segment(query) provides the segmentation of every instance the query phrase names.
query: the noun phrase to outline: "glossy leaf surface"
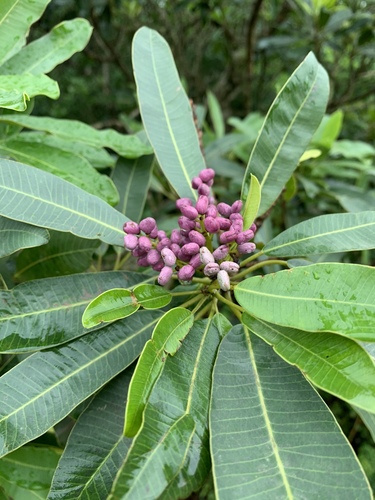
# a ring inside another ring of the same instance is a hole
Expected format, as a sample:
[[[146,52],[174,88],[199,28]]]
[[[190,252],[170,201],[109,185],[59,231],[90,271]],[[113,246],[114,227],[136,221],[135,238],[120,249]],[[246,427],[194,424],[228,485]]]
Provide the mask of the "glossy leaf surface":
[[[250,186],[249,190],[244,207],[243,212],[243,227],[246,229],[250,228],[251,225],[254,221],[258,213],[259,208],[261,200],[261,190],[259,182],[257,178],[251,173],[250,180]]]
[[[75,53],[84,49],[89,40],[92,32],[92,28],[87,19],[76,19],[62,22],[53,28],[48,34],[29,44],[23,48],[3,65],[0,69],[0,74],[17,74],[26,73],[37,74],[48,73],[59,64],[67,60]]]
[[[148,309],[158,309],[164,307],[170,303],[172,299],[172,295],[168,290],[163,287],[157,285],[147,284],[141,284],[134,288],[133,293],[137,301],[143,308]]]
[[[367,353],[357,342],[345,337],[327,332],[309,332],[278,326],[253,318],[245,313],[242,320],[249,329],[273,347],[276,353],[289,363],[298,367],[311,382],[318,387],[352,404],[359,406],[364,409],[375,412],[375,366],[373,361]]]
[[[19,250],[36,246],[45,245],[49,239],[49,234],[47,230],[2,217],[0,217],[0,258],[11,254]]]
[[[210,419],[211,449],[216,498],[222,500],[231,500],[237,498],[271,499],[280,498],[328,498],[337,500],[353,498],[370,499],[371,493],[367,480],[350,446],[334,418],[317,393],[296,368],[288,365],[268,346],[255,336],[251,336],[241,325],[236,325],[222,341],[214,370]]]
[[[52,99],[57,99],[60,94],[58,84],[46,75],[41,75],[23,74],[21,75],[0,75],[0,107],[20,112],[26,110],[28,101],[33,97],[39,95],[44,95]]]
[[[375,268],[352,264],[330,263],[323,263],[300,267],[263,276],[258,276],[247,279],[235,287],[235,296],[240,305],[251,315],[263,320],[280,325],[308,331],[327,331],[340,333],[352,338],[362,340],[375,340]]]
[[[123,437],[123,428],[127,389],[132,372],[130,368],[119,375],[102,389],[94,398],[88,407],[80,416],[70,435],[62,456],[57,467],[48,500],[75,500],[79,498],[83,500],[100,500],[108,496],[117,471],[123,460],[131,443],[129,439]]]
[[[375,248],[375,211],[368,211],[355,213],[322,215],[297,224],[281,233],[268,243],[265,246],[263,250],[265,254],[275,256],[293,256],[330,253],[370,249]]]
[[[146,404],[154,384],[161,372],[165,362],[167,354],[174,355],[180,347],[182,341],[186,336],[193,325],[194,315],[188,310],[181,307],[177,307],[166,312],[158,322],[155,328],[151,338],[146,344],[139,358],[130,386],[125,419],[124,434],[129,437],[133,437],[138,431],[141,426],[143,413]]]
[[[277,199],[283,188],[297,166],[302,155],[309,143],[324,114],[329,92],[328,76],[323,68],[317,61],[313,53],[309,53],[302,63],[296,69],[280,91],[268,112],[250,157],[243,182],[241,198],[245,203],[249,191],[250,175],[254,174],[259,180],[262,193],[259,215],[265,213]]]
[[[123,246],[123,225],[128,219],[102,200],[51,174],[10,160],[0,159],[0,214],[12,219],[60,231],[66,231],[81,237],[91,239],[98,239],[110,244]]]
[[[56,278],[51,278],[27,282],[17,286],[12,291],[0,290],[0,306],[2,313],[0,320],[0,352],[10,351],[14,352],[26,350],[30,351],[63,343],[81,335],[85,332],[81,323],[82,314],[85,308],[92,299],[104,291],[115,286],[132,286],[149,278],[141,273],[121,272],[103,272],[96,274],[80,274]]]
[[[140,305],[136,300],[133,293],[130,290],[122,288],[113,288],[115,289],[107,290],[91,301],[84,311],[82,318],[82,323],[85,328],[92,328],[102,323],[115,321],[126,317],[134,313],[139,309]]]
[[[161,313],[154,311],[143,311],[131,318],[111,325],[58,348],[33,354],[6,373],[0,379],[0,396],[2,403],[0,410],[0,457],[44,433],[68,414],[80,403],[133,362],[140,352],[145,342],[150,336],[153,328]]]
[[[207,421],[211,382],[211,372],[220,338],[218,331],[213,320],[202,320],[195,323],[176,354],[167,357],[164,368],[152,391],[145,410],[143,426],[134,441],[114,489],[114,499],[120,498],[131,489],[133,497],[138,499],[138,492],[144,492],[144,486],[148,485],[152,492],[154,485],[164,484],[169,478],[168,471],[170,467],[177,472],[163,493],[163,498],[187,498],[192,491],[196,491],[203,483],[210,470]],[[165,454],[151,452],[169,434],[171,427],[185,415],[190,415],[194,420],[196,428],[185,457],[173,464],[165,460]],[[142,465],[146,460],[149,466],[149,473],[141,486],[137,479],[142,473]]]
[[[223,137],[225,133],[225,123],[220,104],[216,96],[211,91],[207,91],[207,102],[208,108],[215,133],[216,137],[219,138]]]
[[[197,131],[194,123],[192,109],[179,77],[170,49],[167,43],[157,32],[143,26],[136,33],[133,40],[132,56],[139,103],[142,121],[159,163],[165,175],[180,197],[197,198],[197,192],[191,188],[191,179],[206,167],[200,148]]]

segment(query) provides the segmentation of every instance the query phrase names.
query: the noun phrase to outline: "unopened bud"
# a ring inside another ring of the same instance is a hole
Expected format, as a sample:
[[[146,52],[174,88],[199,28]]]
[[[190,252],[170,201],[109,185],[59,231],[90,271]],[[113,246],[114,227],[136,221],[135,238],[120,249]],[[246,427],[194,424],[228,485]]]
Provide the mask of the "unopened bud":
[[[147,252],[152,248],[152,244],[150,240],[147,236],[140,236],[138,240],[138,245],[140,249],[146,252]]]
[[[220,214],[226,217],[228,217],[231,215],[232,211],[231,206],[225,203],[222,202],[217,205],[217,209]]]
[[[243,204],[241,200],[236,200],[232,205],[231,207],[232,213],[240,213],[242,209]]]
[[[150,234],[152,230],[156,227],[156,221],[152,217],[148,217],[139,222],[139,227],[144,233],[149,234]]]
[[[246,254],[251,253],[256,249],[256,245],[254,243],[250,242],[249,243],[245,243],[238,245],[238,252],[241,254]]]
[[[178,271],[178,278],[182,281],[190,281],[194,275],[195,271],[195,270],[193,266],[189,264],[188,264],[184,266]]]
[[[217,260],[221,260],[225,258],[228,255],[229,251],[229,247],[226,245],[222,245],[218,247],[218,248],[214,250],[213,255],[216,261]]]
[[[183,254],[188,255],[194,255],[198,253],[199,251],[199,246],[197,243],[191,242],[182,246],[181,251]]]
[[[198,193],[199,195],[203,195],[208,196],[210,192],[210,188],[207,184],[203,183],[198,187]]]
[[[198,200],[196,204],[196,208],[199,214],[205,214],[208,208],[209,203],[208,198],[206,195],[200,195]]]
[[[236,231],[232,229],[232,230],[227,231],[222,233],[219,238],[220,242],[220,243],[225,244],[235,241],[235,239],[237,235]]]
[[[182,215],[186,217],[191,220],[195,220],[198,216],[198,212],[197,209],[192,206],[187,205],[182,207],[181,206],[180,212],[181,210]]]
[[[247,242],[253,238],[254,236],[253,230],[249,229],[248,230],[241,232],[237,235],[236,240],[237,244],[241,245],[242,244]]]
[[[171,233],[170,239],[172,243],[174,243],[179,244],[180,242],[181,234],[180,236],[180,231],[177,229],[173,229]]]
[[[206,212],[206,217],[217,217],[218,213],[216,206],[213,204],[209,204],[209,205]]]
[[[128,234],[139,234],[140,230],[139,225],[136,223],[132,221],[131,221],[124,223],[123,230]]]
[[[124,246],[129,250],[133,250],[137,247],[138,243],[138,237],[134,234],[126,234],[124,237]]]
[[[151,249],[147,254],[147,258],[149,265],[153,266],[154,265],[160,261],[161,256],[159,252],[155,249]]]
[[[236,274],[239,270],[239,265],[236,263],[232,261],[225,261],[220,264],[220,269],[225,270],[230,276]]]
[[[181,198],[176,201],[176,207],[179,209],[181,209],[182,206],[191,205],[192,205],[192,201],[188,198]]]
[[[199,174],[199,178],[205,183],[212,180],[215,176],[215,171],[211,168],[206,168],[208,169],[203,169]]]
[[[175,265],[176,261],[176,256],[173,252],[173,251],[168,248],[163,248],[161,251],[161,255],[166,266],[172,267]]]
[[[217,220],[219,224],[221,230],[227,231],[228,230],[231,228],[232,223],[229,219],[222,217],[218,217]]]
[[[189,264],[196,269],[201,266],[200,254],[196,254],[194,255],[193,255],[189,261]]]
[[[154,239],[157,238],[158,234],[159,230],[158,232],[158,228],[156,225],[151,231],[149,234],[149,237]]]
[[[208,265],[206,264],[211,263],[215,262],[215,259],[213,255],[209,249],[207,247],[203,246],[202,246],[199,251],[200,256],[200,260],[203,265]]]
[[[137,262],[138,266],[144,267],[148,267],[149,263],[148,264],[147,256],[144,256],[139,258],[138,257]]]
[[[192,180],[192,188],[194,189],[198,189],[199,187],[202,183],[202,179],[199,177],[194,177]]]
[[[173,253],[177,256],[180,251],[180,245],[179,245],[176,243],[172,243],[169,248],[170,248]]]
[[[222,291],[229,291],[230,289],[230,278],[226,270],[220,270],[217,274],[217,279],[220,287]]]
[[[186,231],[191,231],[189,230],[195,229],[196,226],[194,221],[189,219],[188,218],[184,216],[180,216],[178,220],[178,224],[180,228]]]
[[[152,264],[152,268],[153,270],[158,272],[162,270],[165,265],[163,260],[161,258],[160,261],[153,265]]]
[[[220,266],[215,262],[211,262],[207,264],[206,265],[203,271],[205,275],[209,277],[213,277],[217,275],[217,274],[220,270]]]
[[[195,230],[193,230],[189,232],[189,237],[190,241],[195,243],[199,245],[200,247],[204,245],[205,245],[206,241],[205,237],[199,232]]]
[[[173,269],[172,268],[168,266],[164,266],[161,270],[159,275],[158,278],[158,283],[163,286],[164,285],[171,279],[173,273]]]
[[[156,246],[156,248],[160,253],[162,250],[162,249],[170,246],[171,242],[169,238],[165,237],[166,238],[162,238]]]
[[[218,219],[213,217],[207,217],[206,215],[204,222],[204,226],[207,231],[212,234],[218,232],[220,229],[220,225]]]

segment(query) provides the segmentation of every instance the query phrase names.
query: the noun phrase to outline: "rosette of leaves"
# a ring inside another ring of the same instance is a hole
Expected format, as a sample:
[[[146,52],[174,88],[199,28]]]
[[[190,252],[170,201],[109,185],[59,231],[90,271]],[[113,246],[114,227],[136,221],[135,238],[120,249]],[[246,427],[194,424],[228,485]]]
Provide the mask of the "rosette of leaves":
[[[155,284],[157,274],[132,269],[128,254],[118,249],[114,265],[111,251],[101,251],[96,262],[97,270],[102,260],[112,264],[113,270],[26,281],[1,293],[0,344],[4,371],[0,379],[0,475],[6,499],[17,489],[38,487],[48,499],[188,498],[195,491],[221,499],[246,498],[371,498],[370,486],[352,448],[317,390],[321,389],[349,403],[363,415],[375,413],[374,329],[375,325],[375,272],[371,267],[353,263],[330,262],[329,254],[374,249],[375,211],[352,214],[323,215],[294,226],[268,240],[259,231],[256,253],[242,258],[239,271],[231,280],[230,289],[224,292],[213,278],[195,276],[189,285],[181,287],[176,279],[168,290]],[[286,82],[268,112],[244,173],[242,192],[243,218],[250,223],[257,217],[267,215],[290,178],[324,114],[329,89],[327,75],[312,53],[308,55]],[[167,42],[153,30],[141,27],[133,41],[133,64],[143,124],[163,174],[179,197],[197,197],[190,182],[205,166],[191,107],[182,86]],[[143,211],[134,216],[135,205],[124,202],[125,215],[97,197],[49,173],[8,160],[0,160],[0,213],[6,218],[46,230],[121,247],[123,242],[122,226],[128,219],[140,220]],[[126,201],[136,187],[141,207],[149,189],[143,173],[133,182],[143,167],[139,163],[125,179]],[[56,452],[44,478],[38,474],[47,450]],[[316,255],[321,256],[319,264],[310,259]],[[16,480],[23,468],[23,482]]]

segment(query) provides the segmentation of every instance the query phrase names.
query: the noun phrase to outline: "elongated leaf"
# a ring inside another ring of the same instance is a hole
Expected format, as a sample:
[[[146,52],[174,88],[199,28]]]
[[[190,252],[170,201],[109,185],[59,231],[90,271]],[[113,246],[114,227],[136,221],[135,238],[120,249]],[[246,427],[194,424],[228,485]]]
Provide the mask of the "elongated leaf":
[[[2,0],[0,3],[0,65],[13,55],[18,52],[25,43],[26,37],[28,34],[29,28],[34,22],[40,18],[44,11],[50,0],[36,0],[32,2],[28,0]]]
[[[326,331],[343,334],[354,339],[375,341],[375,268],[352,264],[324,263],[309,266],[299,267],[269,275],[252,277],[237,285],[235,289],[235,296],[240,305],[251,315],[263,320],[280,325],[308,331]]]
[[[48,73],[59,64],[67,60],[75,53],[84,49],[90,38],[92,32],[92,28],[87,20],[79,18],[62,22],[53,28],[48,34],[29,44],[8,60],[0,69],[0,74],[17,74],[26,73],[37,74]]]
[[[194,316],[190,311],[181,307],[177,307],[164,314],[157,324],[151,338],[146,344],[138,361],[130,386],[125,418],[124,434],[129,437],[135,436],[141,426],[143,413],[145,406],[155,382],[161,373],[165,360],[165,355],[170,354],[174,355],[180,347],[180,343],[187,335],[193,324]]]
[[[20,75],[0,75],[0,107],[17,111],[25,111],[27,107],[27,102],[33,97],[39,95],[44,95],[52,99],[57,99],[60,94],[58,84],[46,75],[39,75],[24,74]]]
[[[135,160],[119,159],[112,176],[113,181],[118,190],[120,197],[120,201],[116,208],[130,219],[137,222],[141,219],[149,188],[151,178],[154,155],[148,155]]]
[[[170,303],[172,299],[172,296],[169,291],[162,287],[157,285],[147,284],[141,284],[134,288],[133,293],[137,301],[143,308],[148,309],[158,309],[164,307]]]
[[[102,272],[97,274],[83,274],[32,281],[17,286],[12,290],[8,291],[4,290],[0,291],[0,308],[2,312],[0,319],[0,352],[32,351],[66,342],[83,334],[84,330],[81,324],[82,313],[90,301],[99,294],[115,286],[132,286],[150,278],[140,273],[124,272]]]
[[[19,222],[8,219],[4,217],[0,217],[0,258],[11,254],[19,250],[36,246],[45,245],[49,239],[49,234],[47,230]]]
[[[22,141],[18,137],[0,144],[0,154],[10,157],[15,160],[35,167],[58,176],[63,179],[90,193],[103,199],[108,203],[113,206],[117,204],[119,199],[118,193],[111,179],[107,175],[102,175],[95,170],[86,159],[73,153],[66,151],[44,144],[38,142]]]
[[[259,182],[257,178],[251,173],[250,180],[250,186],[243,211],[243,224],[245,229],[248,229],[254,221],[258,213],[259,208],[261,200],[261,190]]]
[[[262,197],[259,212],[260,216],[270,208],[281,192],[285,184],[291,176],[317,127],[323,117],[329,93],[329,86],[328,77],[325,71],[317,61],[314,55],[310,53],[290,77],[275,99],[264,121],[263,125],[251,154],[243,182],[241,198],[245,203],[248,193],[251,173],[255,175],[260,182]]]
[[[47,498],[55,468],[61,455],[61,451],[57,448],[37,446],[27,446],[15,451],[7,456],[0,459],[0,482],[9,497],[16,500],[21,499],[39,500]]]
[[[53,175],[11,160],[0,159],[0,215],[24,222],[60,231],[66,231],[86,239],[98,239],[110,244],[123,246],[123,234],[122,226],[128,219],[102,200],[63,180]]]
[[[197,192],[191,188],[191,179],[206,167],[200,148],[197,131],[194,122],[191,106],[182,85],[168,44],[157,32],[143,26],[136,33],[133,40],[132,56],[139,103],[142,120],[148,137],[153,147],[159,163],[165,175],[180,197],[197,198]]]
[[[364,409],[375,412],[375,366],[369,355],[357,342],[339,335],[329,333],[309,332],[273,325],[244,314],[243,321],[248,328],[273,347],[276,353],[289,363],[297,366],[312,383],[322,389],[352,404],[359,406]]]
[[[0,378],[0,398],[2,402],[0,410],[0,457],[42,434],[72,411],[77,405],[96,391],[130,364],[139,354],[160,315],[157,311],[143,311],[129,319],[110,325],[105,329],[92,333],[59,348],[33,354]]]
[[[267,255],[280,256],[294,256],[352,251],[357,250],[371,249],[375,247],[375,211],[368,211],[355,213],[324,215],[316,217],[300,223],[288,229],[266,244],[263,250]]]
[[[81,143],[87,144],[94,147],[107,147],[117,152],[118,154],[127,158],[137,158],[145,154],[152,154],[151,148],[143,143],[136,135],[123,135],[112,129],[98,130],[84,123],[74,120],[58,119],[42,117],[22,115],[5,115],[0,117],[0,122],[9,123],[36,130],[47,132],[57,137]]]
[[[142,463],[147,460],[149,474],[143,479],[152,492],[154,484],[158,486],[162,483],[163,489],[166,481],[170,480],[169,485],[163,492],[163,498],[185,498],[202,485],[210,470],[207,420],[211,381],[211,372],[218,344],[220,339],[218,330],[212,320],[202,320],[195,323],[176,354],[167,357],[164,368],[152,391],[145,410],[143,426],[135,439],[113,490],[113,499],[120,498],[131,490],[133,497],[138,498],[144,490],[137,478],[142,477]],[[196,427],[190,446],[187,450],[186,456],[181,458],[178,464],[166,461],[165,454],[159,452],[158,445],[170,432],[173,425],[185,415],[190,415],[194,420]],[[173,467],[176,472],[172,480],[168,472],[169,467]]]
[[[113,482],[118,469],[125,457],[132,440],[123,437],[124,416],[127,390],[132,371],[129,369],[119,375],[104,387],[80,416],[70,435],[54,476],[48,500],[56,500],[60,499],[69,500],[83,499],[90,500],[101,500],[108,497]]]
[[[211,91],[207,91],[207,103],[212,123],[215,133],[216,137],[219,138],[223,137],[225,133],[225,124],[220,104],[218,100],[215,95]]]
[[[255,336],[251,336],[241,325],[236,325],[222,341],[214,370],[210,415],[211,449],[216,498],[222,500],[245,498],[264,499],[287,498],[328,498],[333,499],[352,498],[371,499],[371,492],[365,476],[353,451],[329,410],[316,392],[294,366],[289,366],[274,353],[271,348]]]

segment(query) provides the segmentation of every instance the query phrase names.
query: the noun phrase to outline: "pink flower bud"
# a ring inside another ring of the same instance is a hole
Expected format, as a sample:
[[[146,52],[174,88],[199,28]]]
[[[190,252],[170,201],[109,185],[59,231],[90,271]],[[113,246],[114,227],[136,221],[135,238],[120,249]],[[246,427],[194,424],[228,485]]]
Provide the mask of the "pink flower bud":
[[[242,209],[243,204],[241,200],[236,200],[232,205],[231,207],[232,213],[240,213]]]
[[[138,237],[134,234],[128,234],[124,236],[124,246],[129,250],[133,250],[137,247],[138,243]]]
[[[196,226],[194,221],[191,220],[184,216],[180,216],[178,220],[178,224],[180,228],[186,231],[191,231],[189,230],[195,229]]]
[[[257,230],[257,227],[255,223],[254,223],[250,226],[249,230],[250,228],[254,233],[254,235]]]
[[[191,242],[182,246],[181,251],[183,254],[192,256],[193,255],[197,254],[199,251],[199,246],[197,243]]]
[[[182,261],[185,262],[189,262],[191,258],[191,256],[184,253],[180,250],[177,255],[177,258]]]
[[[213,204],[209,204],[209,205],[206,212],[206,217],[217,217],[218,213],[216,206]]]
[[[156,227],[156,223],[155,219],[151,217],[148,217],[140,221],[139,226],[139,227],[144,233],[149,234],[150,234],[152,230]]]
[[[181,210],[182,215],[186,217],[191,220],[195,220],[198,216],[198,211],[193,206],[189,206],[188,205],[181,207],[180,212]]]
[[[170,239],[172,243],[174,243],[179,244],[180,242],[180,236],[181,238],[180,231],[177,229],[173,229],[171,233]]]
[[[184,266],[178,271],[178,278],[182,281],[190,281],[194,275],[195,271],[195,270],[193,266],[189,264],[188,264]]]
[[[201,266],[200,254],[196,254],[194,255],[193,255],[189,261],[189,264],[196,269]]]
[[[232,229],[237,232],[235,233],[240,233],[243,229],[243,220],[237,219],[232,222],[231,230]]]
[[[137,262],[138,266],[147,267],[148,267],[149,263],[148,264],[147,256],[144,256],[139,258],[138,257]]]
[[[236,231],[232,229],[222,233],[219,238],[220,242],[220,243],[225,244],[235,241],[235,239],[237,235]]]
[[[204,226],[206,230],[210,233],[215,233],[219,231],[220,229],[220,225],[218,219],[213,217],[207,217],[206,215],[204,222]]]
[[[211,180],[215,177],[215,172],[212,168],[208,168],[203,170],[199,173],[199,178],[205,183]]]
[[[123,230],[128,234],[139,234],[140,230],[139,225],[136,223],[132,221],[131,221],[124,223]]]
[[[166,238],[162,238],[156,246],[156,248],[160,253],[162,250],[162,249],[170,246],[171,242],[169,238],[165,237]]]
[[[151,249],[147,254],[148,265],[152,266],[156,264],[160,261],[161,256],[159,252],[155,249]]]
[[[243,218],[241,214],[239,213],[232,213],[229,217],[229,218],[232,222],[236,220],[242,220],[243,222]]]
[[[251,240],[254,236],[253,230],[249,229],[248,230],[241,232],[237,235],[236,240],[237,244],[241,245],[242,244]]]
[[[223,217],[218,217],[217,220],[219,224],[221,230],[227,231],[228,230],[231,228],[232,223],[230,220]]]
[[[156,225],[151,231],[149,234],[149,237],[154,239],[157,238],[159,230],[158,232],[158,229]]]
[[[203,183],[198,187],[198,193],[199,195],[203,195],[208,196],[210,192],[210,188],[207,184]]]
[[[202,179],[199,177],[194,177],[192,180],[192,188],[194,189],[198,189],[199,187],[202,183]]]
[[[250,242],[249,243],[245,243],[238,245],[238,252],[241,254],[246,254],[251,253],[256,249],[256,245],[254,243]]]
[[[133,251],[132,249],[132,255],[135,257],[142,257],[147,255],[147,251],[140,249],[138,245]]]
[[[173,253],[177,256],[180,251],[180,245],[179,245],[176,243],[172,243],[169,248],[170,248]]]
[[[208,197],[205,195],[200,195],[198,200],[196,204],[196,208],[199,214],[205,214],[208,208],[209,203],[208,201]]]
[[[165,239],[167,236],[166,232],[163,230],[158,230],[157,236],[160,242],[164,237]]]
[[[147,252],[152,248],[152,244],[150,240],[147,236],[140,236],[138,240],[138,245],[140,249],[146,252]]]
[[[214,257],[210,250],[207,247],[203,246],[202,246],[199,251],[200,256],[200,260],[203,265],[206,265],[215,261]]]
[[[152,268],[153,270],[158,272],[162,270],[165,265],[163,260],[161,258],[160,261],[154,265],[152,265]]]
[[[163,248],[161,252],[161,255],[164,262],[166,266],[172,267],[175,265],[176,261],[176,256],[173,252],[173,251],[168,248]]]
[[[195,230],[193,230],[189,232],[189,238],[191,242],[197,243],[200,247],[204,245],[205,245],[206,241],[205,237],[199,232]]]
[[[217,274],[220,270],[220,268],[218,264],[214,262],[209,262],[211,263],[207,263],[203,271],[205,275],[209,277],[213,277],[217,275]]]
[[[165,266],[161,269],[159,276],[158,277],[158,283],[163,286],[164,285],[171,279],[173,273],[173,269],[171,267]]]
[[[192,201],[188,198],[181,198],[176,201],[176,207],[179,209],[181,209],[182,206],[191,205],[192,205]]]
[[[230,279],[228,274],[227,271],[223,270],[220,270],[217,274],[217,279],[220,287],[222,291],[229,291],[230,289]]]
[[[231,215],[232,211],[231,206],[225,203],[222,202],[217,205],[217,209],[220,214],[226,217],[228,217]]]
[[[225,258],[228,255],[229,251],[229,247],[226,245],[222,245],[218,247],[218,248],[214,250],[213,255],[216,261],[217,260],[221,260]]]
[[[230,276],[236,274],[239,270],[239,266],[237,263],[230,261],[225,261],[220,264],[220,269],[225,270]]]

